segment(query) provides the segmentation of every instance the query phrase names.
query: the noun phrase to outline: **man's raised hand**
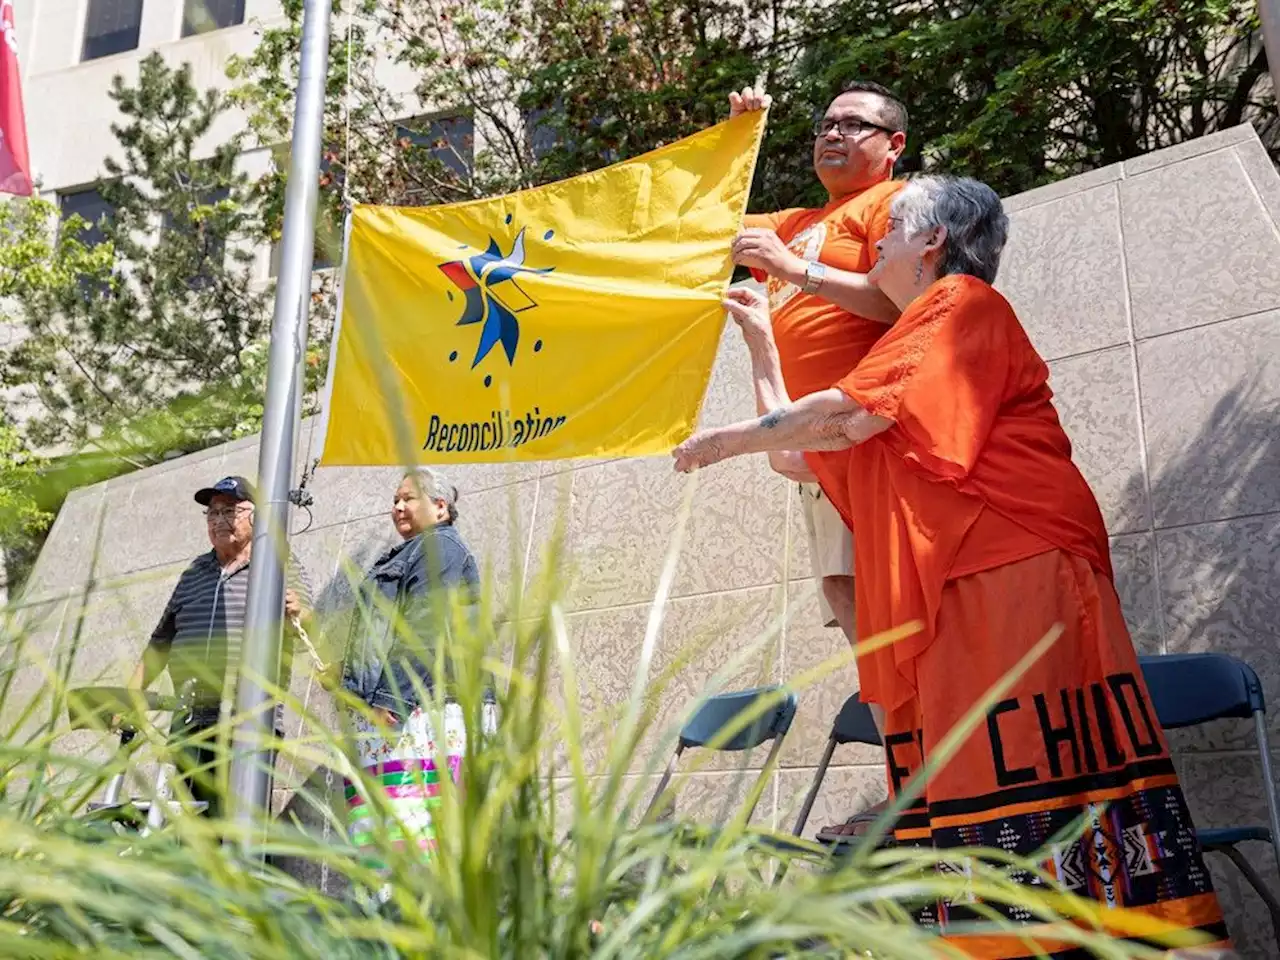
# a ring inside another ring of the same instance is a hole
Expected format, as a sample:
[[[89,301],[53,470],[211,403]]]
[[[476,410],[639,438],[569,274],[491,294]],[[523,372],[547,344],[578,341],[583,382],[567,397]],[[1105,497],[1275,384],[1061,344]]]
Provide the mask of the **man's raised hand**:
[[[804,283],[805,262],[790,250],[774,230],[763,227],[749,227],[742,230],[731,244],[731,256],[735,264],[763,271],[770,276],[798,285]]]
[[[769,109],[773,99],[763,89],[749,86],[745,88],[740,92],[733,92],[729,93],[730,119],[735,118],[743,113]]]

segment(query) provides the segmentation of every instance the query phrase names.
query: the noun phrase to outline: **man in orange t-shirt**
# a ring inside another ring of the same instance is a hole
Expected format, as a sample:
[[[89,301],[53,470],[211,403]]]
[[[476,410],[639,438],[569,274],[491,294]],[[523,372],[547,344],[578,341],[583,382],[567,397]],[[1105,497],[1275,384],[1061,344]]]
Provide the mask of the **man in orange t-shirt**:
[[[755,279],[766,282],[776,342],[788,395],[794,400],[831,387],[854,369],[900,312],[866,277],[877,260],[876,244],[888,232],[889,204],[903,184],[892,179],[893,167],[905,144],[908,117],[905,105],[889,89],[871,82],[852,82],[837,96],[814,126],[813,170],[831,198],[823,207],[750,215],[733,246],[734,263],[751,268]],[[770,463],[777,472],[799,483],[814,575],[820,584],[819,598],[827,627],[839,625],[852,643],[854,638],[853,536],[833,506],[823,495],[801,452],[770,454]],[[750,88],[730,95],[730,116],[769,107],[770,98],[761,90]]]

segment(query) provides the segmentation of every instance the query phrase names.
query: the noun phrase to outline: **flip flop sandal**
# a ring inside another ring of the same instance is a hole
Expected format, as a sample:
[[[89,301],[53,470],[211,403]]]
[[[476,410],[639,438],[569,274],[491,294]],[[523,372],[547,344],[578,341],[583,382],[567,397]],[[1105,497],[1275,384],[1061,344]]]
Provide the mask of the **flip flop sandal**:
[[[863,811],[855,814],[847,819],[844,823],[825,827],[817,832],[816,838],[819,843],[835,845],[840,844],[856,843],[865,835],[866,829],[856,832],[850,832],[843,829],[860,825],[869,826],[877,821],[883,813],[883,809]]]

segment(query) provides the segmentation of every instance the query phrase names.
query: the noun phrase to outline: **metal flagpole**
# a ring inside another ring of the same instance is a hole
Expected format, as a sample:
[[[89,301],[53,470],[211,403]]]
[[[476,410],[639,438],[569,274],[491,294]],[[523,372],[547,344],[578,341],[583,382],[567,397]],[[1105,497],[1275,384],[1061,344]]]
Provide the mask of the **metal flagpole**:
[[[289,497],[300,413],[301,389],[311,287],[331,0],[305,0],[296,105],[285,206],[280,266],[271,332],[268,373],[259,459],[259,480],[242,654],[243,669],[236,690],[236,715],[242,719],[236,728],[230,774],[230,800],[236,824],[244,829],[247,845],[256,816],[270,809],[270,754],[265,742],[273,733],[274,713],[269,695],[258,680],[277,678],[283,625],[284,571],[288,548]]]
[[[1258,0],[1258,6],[1261,23],[1264,47],[1267,55],[1269,69],[1273,87],[1273,96],[1280,105],[1280,0]]]

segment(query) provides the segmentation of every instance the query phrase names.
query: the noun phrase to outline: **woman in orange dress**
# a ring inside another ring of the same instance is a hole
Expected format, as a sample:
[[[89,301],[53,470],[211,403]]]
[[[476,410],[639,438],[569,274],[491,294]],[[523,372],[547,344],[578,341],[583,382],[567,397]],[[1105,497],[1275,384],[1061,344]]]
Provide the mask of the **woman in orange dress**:
[[[1159,728],[1114,589],[1107,536],[1096,500],[1076,466],[1051,398],[1047,371],[1007,301],[992,286],[1009,225],[996,193],[976,180],[923,176],[910,182],[895,201],[871,280],[903,310],[901,317],[854,370],[832,388],[791,403],[784,391],[764,298],[748,290],[732,290],[725,306],[741,327],[751,353],[757,392],[768,413],[756,420],[698,433],[675,450],[676,469],[687,472],[739,454],[799,449],[857,536],[855,583],[858,634],[863,639],[915,621],[917,634],[859,657],[862,698],[882,708],[889,788],[895,795],[971,708],[1060,624],[1063,633],[1015,681],[894,826],[897,841],[941,847],[983,847],[1042,857],[1043,869],[1066,889],[1224,946],[1228,938],[1164,736]],[[1025,939],[959,936],[955,943],[974,957],[1019,957],[1036,952]],[[974,915],[962,905],[941,903],[922,911],[922,921],[947,928]],[[1016,921],[1032,919],[1015,908],[1001,910]]]

